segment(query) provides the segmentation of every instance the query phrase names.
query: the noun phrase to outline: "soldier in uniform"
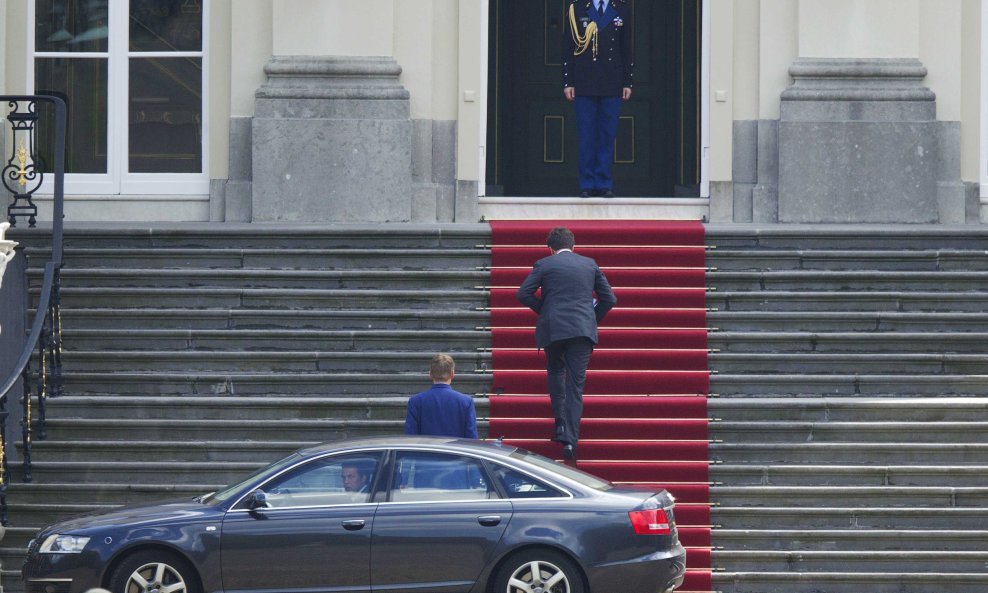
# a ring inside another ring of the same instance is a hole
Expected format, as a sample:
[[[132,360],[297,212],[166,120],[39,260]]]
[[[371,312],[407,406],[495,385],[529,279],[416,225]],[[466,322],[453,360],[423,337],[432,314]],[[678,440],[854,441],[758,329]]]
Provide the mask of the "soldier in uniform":
[[[562,65],[564,97],[575,104],[579,143],[578,161],[580,197],[599,196],[614,197],[611,170],[614,153],[614,145],[622,101],[630,100],[632,92],[633,70],[631,12],[627,0],[570,0],[568,4],[563,35]]]

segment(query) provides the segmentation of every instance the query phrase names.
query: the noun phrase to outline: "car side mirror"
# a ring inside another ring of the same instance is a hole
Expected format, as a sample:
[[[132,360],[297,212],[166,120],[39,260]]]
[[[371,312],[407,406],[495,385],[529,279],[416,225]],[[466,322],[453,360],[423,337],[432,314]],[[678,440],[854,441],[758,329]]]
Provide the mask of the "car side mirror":
[[[260,508],[264,508],[268,506],[266,493],[261,490],[255,490],[248,495],[246,503],[247,502],[248,509],[253,510]]]

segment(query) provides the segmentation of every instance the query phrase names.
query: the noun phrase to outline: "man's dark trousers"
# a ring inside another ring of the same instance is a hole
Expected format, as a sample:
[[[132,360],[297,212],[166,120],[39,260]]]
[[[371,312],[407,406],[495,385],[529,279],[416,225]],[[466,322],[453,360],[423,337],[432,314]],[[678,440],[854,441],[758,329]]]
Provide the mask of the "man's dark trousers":
[[[583,406],[582,394],[586,378],[586,371],[594,346],[593,340],[582,336],[551,342],[545,349],[547,360],[547,386],[555,421],[555,431],[553,439],[564,444],[576,445],[579,437],[579,430]]]
[[[622,100],[620,96],[576,96],[574,102],[579,143],[578,158],[579,184],[581,190],[590,189],[608,190],[613,188],[612,171],[615,141],[618,129]]]

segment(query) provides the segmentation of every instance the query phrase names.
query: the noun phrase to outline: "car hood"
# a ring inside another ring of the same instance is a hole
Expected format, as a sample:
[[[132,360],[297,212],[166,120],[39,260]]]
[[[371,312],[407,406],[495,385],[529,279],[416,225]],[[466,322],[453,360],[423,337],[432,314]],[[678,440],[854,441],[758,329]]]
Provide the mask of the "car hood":
[[[215,515],[216,511],[211,505],[206,505],[193,501],[178,501],[167,503],[136,505],[92,513],[57,523],[45,529],[43,533],[78,533],[110,526],[117,528],[135,527],[179,519],[187,521],[198,516],[203,517]]]

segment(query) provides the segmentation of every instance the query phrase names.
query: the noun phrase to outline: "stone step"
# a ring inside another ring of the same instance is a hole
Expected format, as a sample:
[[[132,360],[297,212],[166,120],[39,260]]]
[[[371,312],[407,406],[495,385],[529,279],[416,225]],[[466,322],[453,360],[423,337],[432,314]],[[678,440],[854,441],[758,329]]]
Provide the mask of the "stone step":
[[[800,530],[748,529],[735,530],[729,529],[716,529],[711,532],[713,546],[733,550],[797,550],[820,551],[885,550],[988,551],[988,530],[941,530],[937,529],[901,530],[852,529],[837,530],[812,529]]]
[[[713,374],[710,383],[710,392],[726,396],[777,396],[806,395],[818,397],[823,396],[873,396],[889,394],[907,395],[988,395],[988,376],[965,374],[916,374],[912,375],[890,374],[753,374]]]
[[[818,291],[822,290],[845,291],[887,290],[960,291],[976,291],[984,288],[988,279],[988,271],[937,271],[933,272],[913,271],[847,270],[838,271],[820,270],[759,270],[755,271],[713,271],[707,273],[707,286],[713,287],[718,291],[743,291],[805,290]]]
[[[309,349],[317,348],[342,352],[367,352],[406,349],[411,344],[424,351],[447,352],[466,352],[490,347],[491,333],[477,330],[358,330],[266,329],[262,330],[234,329],[201,330],[195,329],[74,329],[66,328],[63,332],[65,352],[81,348],[104,350],[145,350],[149,348],[176,351],[220,351],[285,350],[303,347]]]
[[[828,507],[824,506],[803,508],[786,506],[778,507],[719,506],[711,509],[712,521],[720,527],[731,529],[766,529],[770,528],[793,529],[914,529],[943,529],[956,528],[963,529],[988,524],[988,509],[971,507],[958,508],[904,507],[891,508],[871,507]]]
[[[988,373],[988,355],[980,354],[930,353],[886,353],[881,351],[864,353],[711,353],[708,358],[710,369],[722,373],[738,374],[742,373],[759,374],[795,374],[799,373],[818,374],[832,373],[836,374],[859,373],[863,374],[940,375],[983,375]]]
[[[730,572],[792,572],[841,571],[853,578],[854,573],[867,572],[893,572],[919,566],[936,566],[938,571],[960,573],[976,573],[983,570],[988,560],[988,551],[920,551],[916,550],[900,551],[870,550],[826,551],[794,550],[790,551],[760,550],[748,551],[726,550],[715,550],[712,555],[713,561],[718,568]]]
[[[707,313],[707,325],[719,331],[746,332],[901,332],[988,332],[988,313],[979,312],[961,313],[919,312],[862,312],[856,311],[822,312],[813,311],[805,312],[747,311],[737,312],[715,311]]]
[[[949,225],[823,224],[733,223],[727,224],[707,223],[705,227],[705,238],[708,245],[715,246],[716,250],[733,249],[755,249],[769,252],[788,249],[801,250],[823,249],[830,250],[837,246],[841,249],[856,250],[908,250],[927,249],[982,250],[988,242],[988,231],[980,225]]]
[[[94,503],[111,505],[140,504],[155,500],[172,500],[187,499],[222,488],[225,484],[220,483],[208,484],[146,484],[124,483],[29,483],[12,482],[8,488],[8,501],[28,503],[42,500],[50,504],[72,504],[84,499]],[[11,540],[11,528],[9,528],[3,541],[6,546]],[[17,526],[23,528],[19,533],[24,535],[24,526]]]
[[[266,248],[229,248],[216,246],[211,248],[197,248],[179,247],[151,249],[137,248],[74,247],[65,250],[63,258],[67,268],[104,268],[207,269],[396,269],[475,269],[490,265],[490,250],[476,247],[466,248],[413,248],[405,249],[383,248],[327,248],[319,249],[297,248],[272,249]],[[26,248],[27,257],[48,261],[50,250],[41,248]]]
[[[823,398],[721,397],[708,399],[708,410],[711,416],[734,422],[749,421],[763,422],[768,421],[856,422],[927,421],[962,422],[976,420],[988,420],[988,397],[908,397],[896,396],[890,397],[845,398]]]
[[[880,443],[862,442],[788,443],[712,443],[709,448],[709,458],[727,463],[780,464],[817,463],[821,464],[842,463],[866,464],[871,463],[893,464],[928,463],[975,464],[988,465],[988,443],[971,442],[969,438],[963,442],[918,443],[907,441]]]
[[[207,440],[45,440],[33,442],[33,458],[64,462],[138,462],[142,460],[152,460],[156,462],[260,462],[269,463],[282,458],[296,450],[317,445],[330,439],[302,440],[292,435],[283,434],[281,440],[250,440],[246,438],[226,441]],[[292,436],[291,440],[285,440],[285,436]]]
[[[370,436],[398,435],[403,433],[404,423],[404,410],[401,418],[386,420],[349,420],[332,417],[316,420],[264,420],[253,418],[251,413],[242,418],[229,413],[229,419],[217,420],[196,420],[165,418],[155,419],[113,419],[112,431],[105,428],[111,419],[52,418],[47,421],[47,432],[49,441],[99,440],[109,438],[124,441],[128,440],[197,441],[216,439],[220,440],[271,441],[283,440],[287,434],[300,441],[320,442]],[[483,438],[486,434],[487,421],[478,421],[478,430]]]
[[[455,310],[479,310],[489,305],[488,293],[479,289],[460,289],[456,288],[409,290],[351,289],[267,288],[205,287],[190,288],[130,287],[78,287],[67,285],[61,289],[61,304],[67,308],[106,308],[129,309],[141,308],[162,309],[218,309],[247,310],[264,309],[277,310],[394,309],[397,303],[406,309]],[[39,289],[34,287],[31,292],[36,302]]]
[[[464,287],[481,286],[488,282],[489,273],[481,271],[446,270],[314,270],[160,269],[123,268],[64,268],[61,275],[62,283],[67,287],[151,287],[155,288],[176,287],[196,287],[338,289],[460,289]],[[38,268],[29,268],[28,273],[34,283],[40,282],[43,270]]]
[[[380,369],[386,369],[391,373],[419,373],[426,381],[430,360],[434,353],[427,351],[352,351],[340,352],[321,350],[235,351],[65,351],[62,358],[65,372],[115,372],[119,373],[156,372],[289,373],[372,373]],[[474,350],[454,353],[459,376],[490,368],[491,353]]]
[[[714,464],[709,467],[710,480],[734,487],[747,486],[776,486],[783,487],[828,486],[832,487],[895,486],[955,487],[969,488],[988,486],[988,465],[874,464],[849,463],[829,464],[816,463],[799,465],[793,463],[775,464],[736,463],[732,464]]]
[[[951,422],[918,419],[910,422],[881,421],[877,422],[838,422],[746,421],[713,421],[709,427],[709,438],[731,443],[844,442],[892,443],[900,441],[907,434],[911,442],[934,443],[946,442],[951,443],[968,441],[988,442],[988,421],[969,421]]]
[[[716,331],[708,334],[708,344],[711,349],[726,352],[769,352],[792,353],[802,352],[825,353],[897,353],[901,352],[924,353],[934,352],[943,353],[984,353],[984,344],[988,342],[988,332],[945,331],[941,332],[792,332],[749,331],[745,332]]]
[[[988,257],[984,249],[837,249],[830,245],[829,248],[811,249],[712,249],[707,252],[706,264],[714,268],[727,271],[756,270],[857,270],[914,271],[988,270]]]
[[[65,392],[75,395],[107,394],[136,395],[181,395],[191,397],[202,395],[301,395],[324,396],[328,395],[355,396],[379,395],[390,396],[408,395],[422,390],[424,373],[228,373],[191,372],[181,373],[66,372],[63,376]],[[491,386],[491,376],[487,374],[462,373],[456,376],[457,389],[466,393],[489,393]]]
[[[175,486],[193,484],[233,484],[270,463],[273,459],[244,462],[223,461],[189,462],[137,461],[123,462],[101,461],[61,461],[33,460],[31,471],[34,483],[104,483],[151,484],[167,486]],[[20,462],[10,462],[11,481],[23,479],[23,468]]]
[[[303,329],[343,331],[372,330],[449,330],[468,331],[489,325],[490,314],[486,311],[450,311],[426,309],[337,310],[206,309],[202,310],[167,309],[62,308],[62,318],[65,329],[138,329],[142,328],[194,330],[199,329],[275,329],[280,330]]]
[[[67,220],[64,234],[65,250],[98,248],[117,249],[221,248],[226,249],[372,249],[384,247],[395,249],[470,249],[490,243],[490,226],[486,223],[461,223],[427,224],[412,223],[330,224],[226,223],[93,223]],[[42,228],[40,223],[37,229],[11,229],[24,244],[50,244],[51,227]]]
[[[748,486],[725,486],[711,487],[711,499],[717,506],[750,507],[807,507],[832,505],[837,500],[844,507],[985,507],[988,500],[988,487],[843,486],[814,486],[792,487]]]
[[[904,567],[898,571],[880,572],[824,572],[820,571],[802,572],[770,572],[766,571],[744,572],[721,571],[713,573],[713,586],[715,590],[736,593],[981,593],[988,590],[988,573],[981,572],[965,573],[954,573],[940,570],[933,566],[933,570],[921,571],[926,565]]]
[[[753,291],[715,290],[706,292],[706,307],[720,311],[743,312],[803,312],[807,311],[834,312],[917,312],[959,312],[978,313],[988,310],[988,293],[981,291],[944,292],[909,290],[886,291],[808,290],[761,290]]]
[[[359,420],[370,421],[395,421],[405,419],[407,396],[429,386],[424,382],[419,384],[419,388],[401,396],[391,397],[299,397],[281,396],[275,397],[230,395],[217,397],[203,396],[194,397],[174,396],[127,396],[114,394],[105,396],[76,396],[68,395],[48,400],[49,416],[53,422],[80,419],[97,422],[104,421],[134,421],[166,419],[189,423],[200,420],[213,421],[247,421],[251,423],[293,421],[335,421],[349,424]],[[474,399],[478,414],[484,416],[488,408],[488,399],[479,397]],[[459,387],[457,380],[453,385]]]

